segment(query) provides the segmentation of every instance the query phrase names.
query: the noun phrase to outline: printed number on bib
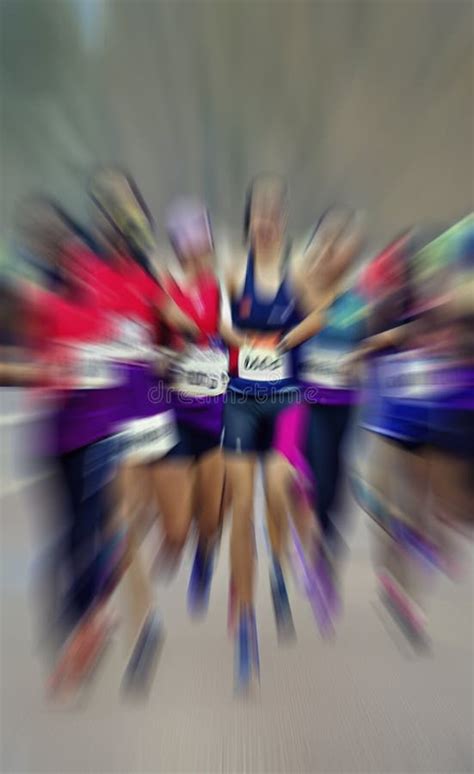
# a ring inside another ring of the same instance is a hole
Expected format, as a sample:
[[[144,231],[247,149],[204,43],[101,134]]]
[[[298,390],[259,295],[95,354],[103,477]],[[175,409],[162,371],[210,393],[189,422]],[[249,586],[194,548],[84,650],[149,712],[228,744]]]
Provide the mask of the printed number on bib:
[[[199,397],[210,396],[215,396],[225,393],[228,381],[228,366],[226,354],[219,350],[209,348],[203,349],[196,347],[187,351],[176,363],[173,368],[173,389],[187,395]]]
[[[330,388],[348,388],[350,383],[347,371],[347,352],[320,349],[318,350],[312,349],[307,358],[303,360],[300,371],[302,382],[313,383]]]
[[[238,363],[238,376],[251,381],[259,381],[278,382],[290,377],[290,357],[288,353],[279,354],[277,348],[279,337],[275,335],[255,337],[240,348]]]

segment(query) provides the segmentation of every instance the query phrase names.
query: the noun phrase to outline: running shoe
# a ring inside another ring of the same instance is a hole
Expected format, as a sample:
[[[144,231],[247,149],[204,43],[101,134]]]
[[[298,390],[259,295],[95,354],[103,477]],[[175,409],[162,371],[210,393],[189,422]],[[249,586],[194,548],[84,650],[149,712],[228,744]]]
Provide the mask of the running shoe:
[[[90,614],[78,624],[60,652],[59,658],[49,683],[49,688],[52,696],[71,696],[76,693],[87,680],[91,677],[103,654],[109,641],[112,628],[111,623],[105,611],[101,609]]]
[[[320,547],[312,567],[308,572],[309,582],[308,597],[320,634],[324,637],[329,637],[334,635],[334,621],[337,615],[340,611],[341,603],[336,583],[335,575],[329,560],[324,549]]]
[[[270,574],[270,579],[272,598],[276,623],[278,637],[280,641],[289,641],[295,639],[295,631],[286,585],[282,568],[278,559],[274,557]]]
[[[124,691],[142,694],[149,692],[164,638],[164,628],[160,617],[156,610],[149,612],[142,626],[125,671],[122,686]]]
[[[252,609],[249,614],[250,632],[251,657],[255,676],[259,681],[260,675],[260,663],[258,639],[257,627],[256,622],[256,618],[254,610]]]
[[[383,572],[378,575],[379,590],[381,598],[386,608],[409,641],[418,649],[426,649],[429,645],[429,639],[426,628],[426,618],[421,610],[391,574]]]
[[[400,546],[410,553],[416,561],[428,571],[440,568],[440,558],[439,553],[435,545],[424,537],[421,533],[415,530],[401,520],[394,520],[393,533]]]
[[[339,616],[342,607],[342,603],[338,587],[336,571],[334,564],[325,550],[321,549],[317,562],[315,570],[315,582],[318,584],[325,602],[330,617],[333,621]]]
[[[198,544],[196,551],[191,573],[188,589],[188,608],[190,613],[195,615],[205,613],[208,607],[214,563],[214,552],[208,549],[204,549]]]
[[[308,539],[306,546],[303,542],[295,527],[291,525],[291,539],[289,542],[289,558],[295,582],[300,592],[309,595],[314,583],[314,577],[315,557],[319,551],[317,538],[311,535]]]
[[[259,663],[258,642],[254,610],[246,610],[240,613],[238,626],[235,635],[235,676],[236,690],[241,693],[248,692],[255,681],[259,682]]]

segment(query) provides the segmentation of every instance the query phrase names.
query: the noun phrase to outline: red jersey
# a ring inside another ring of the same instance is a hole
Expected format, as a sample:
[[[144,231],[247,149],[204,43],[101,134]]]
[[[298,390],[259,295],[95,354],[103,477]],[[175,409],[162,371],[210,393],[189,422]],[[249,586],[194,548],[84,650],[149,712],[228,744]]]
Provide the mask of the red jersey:
[[[98,286],[102,304],[111,326],[111,340],[115,345],[131,349],[151,347],[156,343],[156,333],[159,317],[159,308],[164,304],[164,293],[156,281],[133,260],[117,255],[113,262],[100,261],[95,273],[94,279]]]
[[[182,286],[169,274],[163,281],[163,288],[180,309],[197,324],[200,332],[198,338],[194,343],[198,346],[209,346],[210,340],[219,336],[220,320],[220,289],[218,281],[212,272],[205,272],[198,276],[192,286]],[[172,348],[179,350],[185,348],[186,340],[180,332],[171,330],[169,343]]]
[[[44,366],[45,382],[50,386],[62,389],[102,389],[115,385],[116,379],[109,366],[105,348],[110,340],[112,329],[105,310],[106,306],[102,287],[95,278],[100,262],[89,250],[75,246],[66,246],[67,258],[65,284],[57,293],[35,287],[28,290],[25,299],[29,309],[30,344],[39,362]]]

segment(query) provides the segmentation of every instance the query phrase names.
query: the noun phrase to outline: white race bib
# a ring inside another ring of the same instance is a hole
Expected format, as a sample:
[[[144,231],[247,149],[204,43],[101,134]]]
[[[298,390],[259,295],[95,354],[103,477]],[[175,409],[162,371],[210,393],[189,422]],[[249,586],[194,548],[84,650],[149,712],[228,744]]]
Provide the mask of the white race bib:
[[[110,344],[110,354],[111,358],[122,361],[146,361],[151,360],[155,357],[154,349],[152,345],[152,337],[150,328],[138,320],[131,318],[115,315],[112,321],[112,338]]]
[[[110,359],[108,347],[103,345],[93,344],[88,345],[66,344],[64,350],[64,356],[62,374],[66,383],[71,389],[92,390],[106,389],[119,385],[122,381],[118,370]]]
[[[300,377],[303,382],[317,384],[327,388],[342,389],[351,387],[347,372],[348,352],[319,348],[321,349],[311,348],[306,358],[303,353],[303,361],[300,367]]]
[[[431,358],[420,352],[413,351],[386,356],[381,364],[380,369],[381,388],[384,395],[388,397],[408,400],[425,399],[441,395],[457,387],[456,376],[448,366],[447,362],[441,358]]]
[[[240,348],[238,362],[238,374],[240,378],[252,381],[275,382],[285,380],[291,376],[291,363],[289,353],[280,354],[276,348],[277,340],[275,335],[267,336],[257,337],[250,343],[246,344]]]
[[[238,371],[239,377],[245,379],[252,381],[265,381],[272,382],[281,381],[289,377],[290,373],[290,366],[288,353],[281,355],[275,350],[271,350],[264,348],[245,346],[239,350]]]
[[[173,368],[172,375],[172,385],[175,390],[186,395],[200,397],[221,395],[225,392],[228,382],[228,356],[219,349],[192,347],[185,352],[182,357],[178,358]]]
[[[132,420],[121,427],[118,434],[119,440],[123,442],[125,457],[130,461],[138,463],[150,461],[161,458],[176,445],[178,439],[173,412],[169,410],[155,416]]]

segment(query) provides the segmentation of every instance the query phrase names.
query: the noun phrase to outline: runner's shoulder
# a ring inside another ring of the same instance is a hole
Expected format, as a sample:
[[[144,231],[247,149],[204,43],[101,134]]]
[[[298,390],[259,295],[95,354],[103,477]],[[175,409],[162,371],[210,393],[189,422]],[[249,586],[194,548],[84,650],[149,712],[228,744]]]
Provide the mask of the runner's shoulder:
[[[293,246],[288,260],[287,277],[291,288],[297,293],[303,290],[307,280],[307,267],[303,251],[299,246]]]
[[[247,265],[247,252],[242,249],[240,251],[236,251],[232,264],[228,266],[224,274],[225,280],[225,285],[230,298],[234,298],[241,292],[244,282]]]

